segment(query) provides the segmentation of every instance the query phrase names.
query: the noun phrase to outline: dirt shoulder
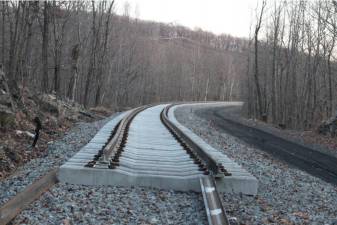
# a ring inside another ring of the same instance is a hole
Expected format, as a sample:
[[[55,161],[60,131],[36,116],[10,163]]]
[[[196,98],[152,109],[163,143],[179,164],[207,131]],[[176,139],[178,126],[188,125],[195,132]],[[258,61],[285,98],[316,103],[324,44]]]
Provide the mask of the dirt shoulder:
[[[265,131],[274,135],[294,142],[299,143],[325,153],[333,155],[337,157],[337,138],[332,138],[327,135],[318,134],[315,130],[305,130],[303,131],[286,129],[282,129],[272,124],[266,123],[261,121],[250,119],[245,118],[241,116],[241,106],[233,106],[229,107],[212,107],[217,108],[218,112],[222,116],[227,119],[233,120],[242,124]]]
[[[5,103],[5,96],[0,97],[0,180],[13,174],[17,168],[34,159],[44,157],[48,154],[47,150],[48,146],[65,135],[72,127],[81,122],[91,122],[103,119],[113,112],[103,108],[96,108],[91,110],[87,110],[79,104],[65,100],[58,99],[55,95],[49,94],[38,95],[34,94],[28,90],[24,90],[22,99],[23,105],[17,105],[14,109]],[[41,122],[42,128],[41,127],[39,138],[35,147],[31,147],[35,136],[36,123],[35,119],[37,116]]]

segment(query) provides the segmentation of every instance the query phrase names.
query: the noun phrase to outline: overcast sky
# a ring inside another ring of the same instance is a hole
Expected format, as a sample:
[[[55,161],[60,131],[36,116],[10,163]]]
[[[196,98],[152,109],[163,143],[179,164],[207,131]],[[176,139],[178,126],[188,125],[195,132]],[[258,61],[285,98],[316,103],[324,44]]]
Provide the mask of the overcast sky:
[[[158,21],[168,23],[174,23],[192,28],[200,28],[218,34],[225,33],[240,37],[248,37],[250,25],[252,17],[252,11],[256,8],[257,0],[116,0],[116,7],[118,15],[122,13],[126,2],[130,3],[130,16],[146,20]]]

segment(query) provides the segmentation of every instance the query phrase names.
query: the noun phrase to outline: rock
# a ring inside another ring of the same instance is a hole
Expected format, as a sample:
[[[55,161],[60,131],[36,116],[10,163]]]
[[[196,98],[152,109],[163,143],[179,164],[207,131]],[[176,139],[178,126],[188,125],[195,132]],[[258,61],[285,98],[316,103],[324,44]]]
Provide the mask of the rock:
[[[6,107],[11,108],[12,104],[11,106],[11,101],[8,94],[6,94],[0,93],[0,105],[2,105]]]
[[[21,157],[18,153],[11,149],[6,146],[0,146],[0,171],[4,172],[6,171],[10,171],[13,167],[14,169],[14,163],[17,164],[21,161],[22,158]]]
[[[23,132],[29,137],[32,138],[36,137],[35,136],[34,134],[28,131]]]
[[[23,134],[23,131],[19,130],[17,130],[15,131],[16,135],[18,135],[19,136]]]
[[[150,219],[150,223],[153,224],[158,224],[159,220],[155,217],[154,217]]]
[[[21,157],[16,151],[11,149],[7,147],[5,147],[5,153],[8,158],[12,161],[16,163],[19,163],[21,161]]]
[[[317,132],[324,135],[329,134],[333,137],[335,136],[337,128],[337,112],[336,115],[333,116],[326,121],[323,121],[319,126],[317,129]]]
[[[15,131],[16,135],[20,136],[24,134],[25,135],[31,138],[34,138],[36,136],[34,134],[28,131],[25,131],[17,130]]]
[[[10,128],[14,126],[15,126],[15,115],[8,107],[1,105],[0,106],[0,127],[3,128]]]
[[[331,223],[331,225],[337,225],[337,219],[334,219]]]
[[[64,219],[63,221],[63,225],[70,225],[71,224],[69,220],[70,219]]]
[[[230,217],[229,219],[228,217],[229,224],[232,225],[238,225],[239,224],[236,217]]]
[[[59,123],[56,117],[52,116],[48,116],[46,119],[46,121],[44,122],[45,124],[44,123],[45,127],[44,125],[45,129],[47,124],[48,128],[53,128],[58,127]]]
[[[39,105],[41,110],[45,112],[48,112],[56,116],[60,115],[59,114],[59,107],[56,100],[56,97],[52,95],[48,95],[44,94],[39,99]]]

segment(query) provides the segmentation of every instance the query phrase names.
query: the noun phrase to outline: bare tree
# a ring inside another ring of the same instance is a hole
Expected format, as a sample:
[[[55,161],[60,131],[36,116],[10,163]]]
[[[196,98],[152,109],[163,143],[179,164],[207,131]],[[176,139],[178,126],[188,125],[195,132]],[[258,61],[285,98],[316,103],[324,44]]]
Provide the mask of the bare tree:
[[[49,38],[49,25],[50,21],[49,16],[50,18],[49,11],[49,4],[51,4],[47,1],[44,2],[43,16],[43,20],[42,37],[42,75],[41,90],[44,92],[49,92],[49,86],[48,67],[48,58]]]
[[[254,70],[255,68],[254,75],[254,80],[257,96],[258,110],[259,118],[262,118],[263,114],[264,114],[263,109],[262,97],[260,83],[259,79],[258,58],[259,54],[258,53],[259,42],[258,40],[259,30],[260,32],[263,16],[264,10],[266,5],[266,1],[263,1],[262,4],[257,22],[256,27],[255,25],[254,40],[255,57],[255,61]]]
[[[107,47],[109,36],[110,31],[109,30],[109,24],[110,26],[112,8],[114,3],[114,0],[111,2],[107,12],[107,17],[105,23],[105,30],[103,40],[103,50],[101,51],[102,53],[99,60],[98,65],[97,82],[97,86],[95,98],[95,106],[97,106],[100,104],[101,104],[102,83],[103,69],[105,62],[107,62],[106,55],[107,57],[106,51],[107,53]]]

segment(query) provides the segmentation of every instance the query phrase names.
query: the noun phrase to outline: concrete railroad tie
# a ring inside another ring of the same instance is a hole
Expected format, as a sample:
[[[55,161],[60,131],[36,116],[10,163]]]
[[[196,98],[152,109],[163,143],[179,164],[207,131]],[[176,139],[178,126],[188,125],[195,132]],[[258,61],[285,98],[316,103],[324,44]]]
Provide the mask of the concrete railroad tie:
[[[160,119],[160,113],[167,105],[163,104],[148,108],[136,115],[130,124],[128,136],[124,149],[119,159],[119,165],[114,169],[109,169],[107,165],[92,168],[84,167],[88,162],[92,160],[108,139],[111,132],[121,119],[130,112],[125,112],[109,122],[98,132],[94,138],[66,163],[60,168],[58,176],[60,181],[69,183],[91,185],[141,186],[144,186],[185,191],[192,190],[197,191],[201,191],[199,178],[205,176],[179,143],[173,137]],[[221,178],[217,183],[218,191],[236,192],[240,192],[244,194],[255,195],[257,192],[257,179],[250,174],[222,153],[208,145],[199,137],[178,122],[174,116],[174,110],[181,106],[175,106],[169,112],[169,119],[180,129],[186,134],[206,152],[224,165],[228,172],[232,173],[232,176]]]

